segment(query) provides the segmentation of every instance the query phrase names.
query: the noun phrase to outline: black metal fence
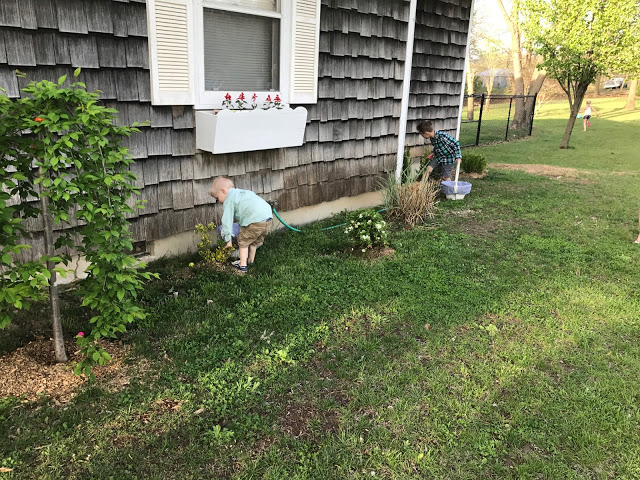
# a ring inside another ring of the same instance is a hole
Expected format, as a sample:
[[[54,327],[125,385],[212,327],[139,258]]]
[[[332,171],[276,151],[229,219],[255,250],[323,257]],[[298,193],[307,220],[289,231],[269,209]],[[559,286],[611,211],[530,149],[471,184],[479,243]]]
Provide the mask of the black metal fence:
[[[536,101],[536,96],[496,95],[483,95],[465,95],[462,110],[462,116],[459,139],[461,146],[471,146],[492,143],[500,141],[506,141],[531,135]],[[520,108],[524,108],[523,113],[516,112],[517,104],[521,104]]]

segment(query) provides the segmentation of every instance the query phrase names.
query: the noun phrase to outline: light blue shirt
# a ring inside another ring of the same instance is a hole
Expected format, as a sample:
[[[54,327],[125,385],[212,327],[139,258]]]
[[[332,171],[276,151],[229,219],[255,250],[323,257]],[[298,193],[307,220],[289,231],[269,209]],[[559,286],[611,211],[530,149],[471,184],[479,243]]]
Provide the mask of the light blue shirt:
[[[238,222],[241,227],[254,223],[262,222],[272,218],[272,210],[269,204],[252,191],[233,188],[227,192],[227,196],[223,204],[223,214],[221,222],[222,230],[221,235],[227,243],[232,237],[234,219]]]

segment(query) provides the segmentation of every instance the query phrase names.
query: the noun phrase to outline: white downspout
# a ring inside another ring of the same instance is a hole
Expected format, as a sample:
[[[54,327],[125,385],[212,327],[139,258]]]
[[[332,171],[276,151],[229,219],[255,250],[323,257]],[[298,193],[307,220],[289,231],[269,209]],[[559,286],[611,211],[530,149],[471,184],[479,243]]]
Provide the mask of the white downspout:
[[[466,47],[465,54],[465,60],[463,69],[462,78],[460,100],[459,112],[457,126],[456,134],[455,138],[459,140],[459,136],[460,132],[462,114],[464,106],[464,97],[465,87],[467,68],[467,64],[466,60],[469,54],[470,42],[472,34],[472,24],[474,12],[474,8],[475,0],[472,0],[470,11],[468,34]]]
[[[398,152],[396,170],[396,179],[400,181],[402,174],[404,152],[408,114],[410,89],[415,30],[417,4],[417,0],[410,0],[409,12],[410,11],[408,27],[403,83],[403,88],[401,104],[401,113],[399,122],[398,145]]]

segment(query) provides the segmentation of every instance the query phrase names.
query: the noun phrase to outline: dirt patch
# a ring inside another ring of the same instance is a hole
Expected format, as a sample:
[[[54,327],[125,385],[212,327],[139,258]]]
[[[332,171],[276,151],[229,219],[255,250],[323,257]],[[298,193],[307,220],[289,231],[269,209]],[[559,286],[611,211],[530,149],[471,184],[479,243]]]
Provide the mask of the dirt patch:
[[[464,210],[455,210],[447,211],[444,216],[466,217],[473,216],[482,211],[479,210],[468,209]]]
[[[460,180],[465,179],[480,179],[485,177],[486,175],[486,171],[482,173],[473,173],[475,172],[467,173],[462,173],[458,176]]]
[[[337,432],[339,425],[338,414],[334,411],[320,411],[311,405],[297,404],[290,404],[285,407],[285,413],[279,420],[280,430],[294,438],[306,438],[311,436],[314,430],[314,426],[319,428],[322,433],[328,433]]]
[[[367,260],[375,260],[387,257],[393,257],[395,250],[389,247],[374,247],[372,248],[367,248],[363,253],[362,249],[350,248],[347,253],[358,256]]]
[[[149,425],[145,429],[147,433],[150,433],[157,436],[165,434],[167,430],[166,425],[159,425],[155,420],[159,417],[167,413],[174,414],[179,412],[184,401],[169,398],[165,399],[159,399],[154,402],[147,411],[135,413],[131,417],[140,425]]]
[[[519,171],[523,171],[530,174],[542,176],[555,179],[561,179],[566,178],[579,181],[581,183],[593,183],[590,181],[580,177],[591,174],[590,172],[573,168],[552,166],[548,165],[528,164],[497,164],[490,164],[490,167],[504,170]]]
[[[472,218],[465,222],[460,225],[461,232],[469,235],[478,236],[495,236],[501,225],[499,221],[495,220],[480,221],[480,220]]]
[[[36,401],[40,395],[45,395],[51,398],[54,404],[60,405],[70,402],[81,387],[87,383],[87,378],[73,375],[73,368],[79,359],[79,354],[76,343],[72,340],[65,342],[65,347],[70,361],[65,364],[55,363],[53,341],[52,339],[37,338],[37,339],[7,355],[0,357],[0,397],[16,396],[26,401]],[[94,367],[93,372],[98,379],[105,380],[104,385],[117,391],[129,383],[129,378],[122,364],[127,352],[127,348],[120,344],[101,340],[100,344],[113,358],[109,365]]]

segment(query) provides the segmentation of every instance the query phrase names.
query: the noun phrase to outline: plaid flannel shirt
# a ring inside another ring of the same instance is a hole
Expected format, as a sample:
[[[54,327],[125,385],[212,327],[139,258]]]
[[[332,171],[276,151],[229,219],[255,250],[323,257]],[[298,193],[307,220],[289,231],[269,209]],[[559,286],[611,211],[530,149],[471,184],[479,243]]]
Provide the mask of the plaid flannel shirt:
[[[460,145],[458,141],[450,135],[441,131],[436,131],[435,136],[431,138],[431,142],[433,149],[434,158],[441,164],[453,164],[457,158],[461,158],[461,154]]]

